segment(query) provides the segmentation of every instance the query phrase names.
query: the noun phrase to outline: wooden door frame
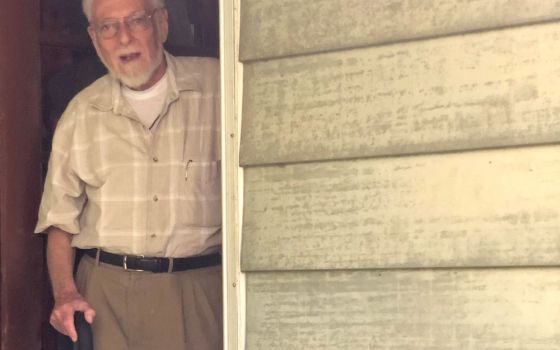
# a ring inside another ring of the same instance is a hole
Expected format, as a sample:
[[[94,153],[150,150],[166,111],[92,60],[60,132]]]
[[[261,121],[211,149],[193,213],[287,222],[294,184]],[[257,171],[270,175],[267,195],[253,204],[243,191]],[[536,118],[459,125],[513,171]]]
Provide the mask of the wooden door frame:
[[[39,41],[40,5],[38,1],[23,0],[4,2],[0,17],[0,221],[0,321],[2,329],[0,341],[0,350],[36,350],[42,348],[42,329],[44,290],[44,276],[43,240],[33,234],[37,216],[37,209],[41,191],[41,166],[40,155],[41,133],[40,92],[40,50]]]
[[[222,126],[222,179],[223,237],[222,250],[225,257],[223,264],[224,297],[223,301],[224,309],[224,350],[239,350],[244,349],[245,319],[245,280],[240,268],[241,226],[243,192],[242,188],[243,178],[243,169],[239,167],[239,142],[240,138],[242,82],[243,67],[239,60],[238,44],[239,40],[239,18],[240,0],[220,0],[220,35]]]
[[[1,350],[33,350],[42,349],[42,326],[45,319],[43,304],[45,299],[44,263],[43,240],[32,234],[37,216],[37,210],[41,192],[41,146],[40,75],[40,2],[23,0],[11,3],[0,14],[0,49],[4,57],[0,57],[0,271],[0,322],[3,330],[0,340]],[[240,269],[240,225],[242,194],[242,171],[238,162],[242,65],[238,63],[239,0],[220,0],[220,13],[222,73],[223,170],[224,206],[224,289],[224,349],[242,349],[244,334],[244,281]]]

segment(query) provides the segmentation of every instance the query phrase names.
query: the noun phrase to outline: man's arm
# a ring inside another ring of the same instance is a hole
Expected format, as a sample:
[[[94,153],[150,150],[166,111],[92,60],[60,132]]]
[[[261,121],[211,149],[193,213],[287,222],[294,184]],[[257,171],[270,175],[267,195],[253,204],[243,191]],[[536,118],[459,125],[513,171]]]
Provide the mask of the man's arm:
[[[77,341],[77,333],[74,324],[74,311],[82,311],[87,322],[91,324],[95,316],[95,312],[78,291],[73,276],[73,259],[74,253],[71,244],[71,234],[54,226],[48,229],[47,260],[49,273],[53,289],[55,304],[50,317],[50,323],[57,331],[70,337],[74,342]]]

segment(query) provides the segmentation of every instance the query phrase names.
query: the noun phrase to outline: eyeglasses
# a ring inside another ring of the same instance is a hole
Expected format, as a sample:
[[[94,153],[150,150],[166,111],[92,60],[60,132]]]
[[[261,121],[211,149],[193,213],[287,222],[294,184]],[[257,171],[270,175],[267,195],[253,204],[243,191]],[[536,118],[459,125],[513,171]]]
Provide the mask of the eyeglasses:
[[[134,13],[126,17],[122,18],[122,21],[132,33],[138,33],[151,28],[152,24],[151,20],[155,13],[162,8],[157,8],[149,12],[140,12]],[[91,26],[102,39],[112,39],[121,31],[121,21],[117,19],[106,19],[97,24],[92,24]]]

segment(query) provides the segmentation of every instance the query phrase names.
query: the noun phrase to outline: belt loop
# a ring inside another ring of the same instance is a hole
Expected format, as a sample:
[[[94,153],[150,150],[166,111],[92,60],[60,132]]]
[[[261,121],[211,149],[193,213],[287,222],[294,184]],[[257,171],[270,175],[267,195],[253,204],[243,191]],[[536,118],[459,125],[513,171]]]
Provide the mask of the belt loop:
[[[99,266],[100,259],[100,255],[101,249],[99,248],[97,248],[96,256],[95,261],[95,265],[98,266]]]
[[[170,273],[173,272],[173,264],[174,260],[171,256],[170,258],[168,258],[169,263],[168,266],[168,271],[166,272]]]

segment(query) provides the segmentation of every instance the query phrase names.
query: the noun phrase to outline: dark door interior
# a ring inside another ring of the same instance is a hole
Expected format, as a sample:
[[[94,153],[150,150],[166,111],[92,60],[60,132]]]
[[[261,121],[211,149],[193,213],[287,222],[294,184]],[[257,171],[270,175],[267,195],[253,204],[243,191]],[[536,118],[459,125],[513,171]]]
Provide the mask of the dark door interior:
[[[40,38],[41,60],[42,104],[42,146],[41,161],[43,176],[46,172],[52,137],[58,119],[68,103],[74,95],[106,72],[96,55],[86,31],[87,21],[81,10],[81,0],[41,0],[41,28]],[[169,15],[170,29],[168,40],[165,46],[167,51],[177,56],[197,56],[218,57],[219,49],[219,37],[218,0],[165,0]],[[52,298],[48,297],[43,306],[43,350],[72,349],[66,337],[59,336],[47,323],[48,314],[52,306]],[[45,290],[50,290],[45,278]]]

